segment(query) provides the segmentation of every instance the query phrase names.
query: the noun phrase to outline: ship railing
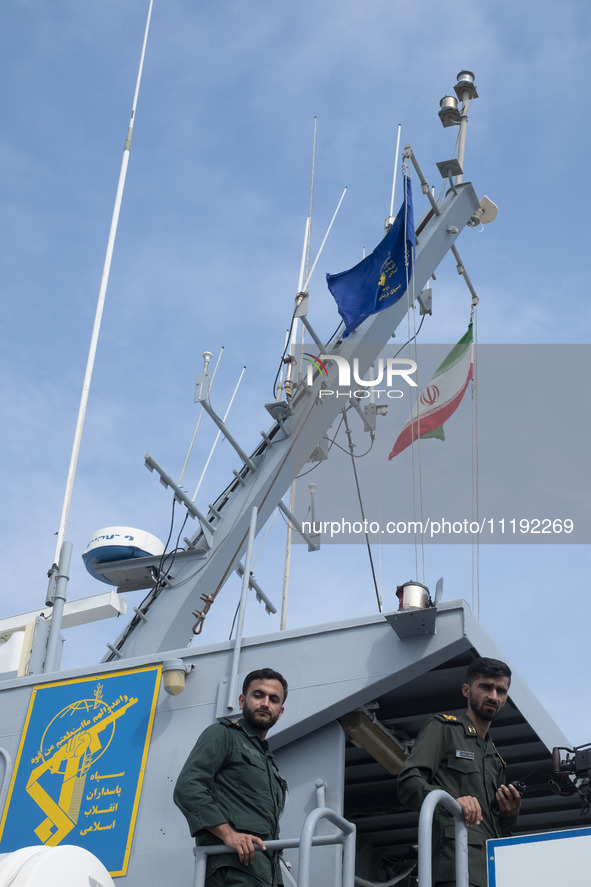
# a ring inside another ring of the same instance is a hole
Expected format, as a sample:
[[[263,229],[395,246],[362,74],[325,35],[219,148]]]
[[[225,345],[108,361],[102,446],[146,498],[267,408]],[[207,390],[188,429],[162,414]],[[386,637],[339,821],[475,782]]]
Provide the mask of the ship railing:
[[[446,808],[454,817],[455,836],[455,861],[456,883],[457,887],[468,887],[468,849],[467,828],[465,824],[462,808],[452,796],[443,790],[434,790],[428,794],[421,807],[419,819],[418,838],[418,887],[432,887],[432,825],[435,809],[440,804]]]
[[[311,847],[343,844],[342,875],[342,887],[354,887],[355,879],[355,854],[356,828],[354,824],[345,819],[329,807],[318,807],[311,811],[306,818],[299,837],[265,841],[266,849],[277,850],[299,848],[298,859],[298,887],[310,887],[311,855]],[[203,845],[195,848],[195,865],[193,887],[204,887],[206,871],[207,856],[225,854],[233,851],[225,845]],[[318,836],[314,834],[320,820],[328,820],[340,830],[335,834]]]
[[[4,809],[4,805],[5,799],[8,793],[9,786],[12,767],[12,763],[10,755],[7,750],[0,746],[0,758],[2,758],[4,762],[4,769],[2,775],[2,780],[0,784],[0,811]]]

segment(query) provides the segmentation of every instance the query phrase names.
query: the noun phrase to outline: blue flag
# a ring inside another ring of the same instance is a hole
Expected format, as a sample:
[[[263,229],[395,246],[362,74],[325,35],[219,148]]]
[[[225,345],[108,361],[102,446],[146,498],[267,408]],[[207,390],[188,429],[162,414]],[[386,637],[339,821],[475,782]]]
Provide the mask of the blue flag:
[[[340,273],[326,275],[328,287],[336,302],[340,314],[345,324],[344,339],[368,317],[396,303],[404,294],[412,272],[412,261],[415,238],[410,179],[405,175],[405,199],[392,226],[372,253],[351,269]]]

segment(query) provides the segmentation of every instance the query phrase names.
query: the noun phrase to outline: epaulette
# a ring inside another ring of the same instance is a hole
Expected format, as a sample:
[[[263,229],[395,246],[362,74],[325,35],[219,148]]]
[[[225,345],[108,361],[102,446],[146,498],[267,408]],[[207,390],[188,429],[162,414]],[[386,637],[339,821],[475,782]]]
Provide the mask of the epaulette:
[[[466,724],[460,717],[449,714],[440,713],[433,717],[443,723],[455,726],[458,726],[463,728],[466,735],[477,735],[476,727],[470,723]]]
[[[455,715],[441,713],[434,716],[444,723],[451,723],[455,724],[460,725],[462,724],[461,720]]]
[[[235,721],[227,717],[219,719],[218,723],[224,726],[237,728],[242,729],[240,724],[236,721]]]

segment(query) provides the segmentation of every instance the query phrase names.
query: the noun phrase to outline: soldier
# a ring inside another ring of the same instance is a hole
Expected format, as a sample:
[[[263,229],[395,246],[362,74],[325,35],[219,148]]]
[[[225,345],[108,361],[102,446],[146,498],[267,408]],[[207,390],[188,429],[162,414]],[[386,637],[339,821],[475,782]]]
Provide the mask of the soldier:
[[[276,766],[265,738],[268,731],[277,721],[283,712],[288,682],[278,673],[267,667],[247,674],[239,700],[243,716],[237,721],[225,718],[203,730],[178,777],[173,798],[185,816],[197,844],[225,844],[236,853],[208,856],[207,887],[272,887],[281,882],[278,853],[266,852],[265,840],[277,839],[279,835],[279,818],[283,809],[287,787]]]
[[[514,785],[505,786],[505,765],[488,734],[489,726],[499,713],[506,701],[510,684],[511,671],[505,663],[491,658],[478,658],[469,665],[462,692],[467,701],[467,713],[458,717],[447,714],[437,715],[423,726],[398,778],[398,794],[400,801],[411,809],[418,810],[429,792],[438,789],[446,790],[461,806],[468,831],[469,882],[472,887],[486,887],[486,839],[510,835],[519,811],[521,798]],[[433,858],[433,883],[439,887],[455,887],[455,854],[453,817],[439,804],[434,817]]]

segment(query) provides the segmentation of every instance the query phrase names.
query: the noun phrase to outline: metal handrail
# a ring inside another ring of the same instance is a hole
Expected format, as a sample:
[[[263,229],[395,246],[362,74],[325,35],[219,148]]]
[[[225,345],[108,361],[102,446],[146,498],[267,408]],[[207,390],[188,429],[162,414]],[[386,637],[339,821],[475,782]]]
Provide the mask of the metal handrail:
[[[343,864],[342,887],[354,887],[355,870],[355,848],[356,826],[342,817],[329,807],[321,807],[312,810],[305,820],[301,834],[298,861],[298,881],[299,887],[309,887],[310,871],[310,850],[314,841],[313,833],[320,821],[325,818],[341,830],[342,835],[330,836],[342,839],[338,842],[343,844]]]
[[[299,847],[298,864],[298,887],[309,887],[310,873],[310,852],[312,846],[324,846],[338,844],[343,844],[343,872],[342,887],[354,887],[355,838],[356,832],[355,825],[337,814],[334,810],[325,807],[314,809],[306,818],[299,838],[290,838],[264,841],[266,848],[270,850],[281,850]],[[200,845],[195,848],[195,865],[193,887],[204,887],[207,861],[207,856],[236,852],[224,845]],[[321,819],[327,819],[340,829],[340,833],[324,836],[314,836],[313,833]],[[255,845],[255,851],[259,851],[259,847]]]
[[[432,887],[432,823],[435,809],[440,803],[454,816],[455,836],[455,859],[456,881],[457,887],[469,887],[468,870],[468,851],[467,828],[465,824],[462,808],[452,796],[446,792],[438,789],[430,792],[424,801],[420,811],[418,837],[418,887]]]
[[[12,767],[12,761],[9,752],[1,746],[0,748],[0,755],[4,760],[4,771],[0,788],[0,810],[3,809],[5,800],[8,793],[10,779]]]

